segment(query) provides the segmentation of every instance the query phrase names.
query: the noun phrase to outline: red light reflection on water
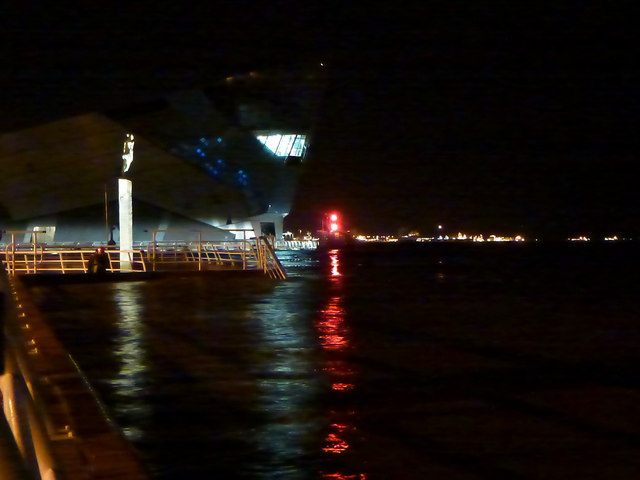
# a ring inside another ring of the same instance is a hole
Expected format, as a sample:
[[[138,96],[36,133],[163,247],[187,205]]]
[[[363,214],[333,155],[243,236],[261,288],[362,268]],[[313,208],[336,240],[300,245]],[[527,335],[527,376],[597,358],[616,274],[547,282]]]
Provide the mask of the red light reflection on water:
[[[344,318],[344,310],[341,304],[341,296],[335,296],[330,299],[325,308],[320,311],[320,319],[317,326],[320,332],[320,339],[323,348],[331,350],[343,350],[348,347],[348,340],[343,322]]]
[[[348,383],[333,383],[331,386],[333,390],[342,391],[350,390],[354,388],[356,386],[355,385]]]
[[[342,433],[351,428],[347,425],[334,423],[330,426],[336,431],[328,433],[325,439],[326,445],[322,450],[326,452],[340,454],[347,450],[350,446],[348,442],[344,439]]]
[[[351,474],[331,473],[332,474],[323,473],[322,476],[323,479],[347,480],[366,480],[367,478],[366,474],[363,473],[359,474]]]
[[[341,274],[339,270],[340,265],[339,258],[339,250],[329,250],[330,263],[331,267],[331,275],[332,277],[336,277],[341,276]]]
[[[355,384],[349,381],[354,376],[354,372],[342,352],[346,352],[351,346],[350,333],[346,320],[346,314],[343,304],[344,299],[343,295],[344,281],[340,268],[340,250],[330,250],[329,255],[330,265],[329,278],[332,292],[323,308],[319,311],[316,326],[320,343],[326,355],[322,369],[328,375],[331,382],[331,388],[337,395],[341,395],[345,392],[355,389]],[[349,440],[356,428],[353,424],[344,422],[343,412],[332,412],[331,416],[335,419],[336,415],[341,418],[340,422],[331,423],[328,431],[325,436],[322,451],[331,455],[339,455],[352,448]],[[355,473],[335,472],[321,472],[321,478],[339,480],[366,480],[367,476],[363,473]]]
[[[346,377],[353,375],[353,370],[342,360],[326,360],[322,370],[326,372],[332,377],[339,377],[331,385],[331,389],[339,391],[344,391],[353,389],[356,385],[348,382]]]

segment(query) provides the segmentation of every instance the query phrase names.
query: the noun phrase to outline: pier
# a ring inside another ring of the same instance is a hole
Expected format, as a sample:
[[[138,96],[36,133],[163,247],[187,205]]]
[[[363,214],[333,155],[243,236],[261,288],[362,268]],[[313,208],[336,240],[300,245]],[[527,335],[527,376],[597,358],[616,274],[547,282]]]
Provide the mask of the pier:
[[[156,272],[197,271],[207,271],[225,269],[261,272],[274,279],[286,279],[286,273],[276,256],[273,244],[267,237],[257,237],[252,239],[213,242],[209,241],[154,241],[144,244],[139,244],[135,249],[121,250],[116,246],[107,246],[104,251],[108,257],[107,272],[124,274]],[[100,245],[47,245],[34,243],[21,244],[13,241],[4,247],[0,253],[0,258],[9,275],[24,274],[84,274],[89,272],[89,264],[92,256]]]

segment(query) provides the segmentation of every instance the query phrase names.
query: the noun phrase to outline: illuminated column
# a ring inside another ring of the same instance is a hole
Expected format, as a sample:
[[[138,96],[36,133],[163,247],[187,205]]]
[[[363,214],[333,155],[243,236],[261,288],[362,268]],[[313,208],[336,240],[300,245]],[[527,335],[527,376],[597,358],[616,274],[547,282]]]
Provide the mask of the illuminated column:
[[[132,199],[132,184],[131,180],[123,178],[118,178],[119,204],[119,220],[120,242],[120,270],[131,269],[130,252],[133,247],[133,222]]]
[[[122,165],[122,177],[118,179],[119,203],[120,256],[120,270],[131,270],[131,265],[130,255],[133,248],[133,222],[132,199],[132,181],[123,177],[128,171],[133,161],[135,140],[133,134],[126,134],[125,140],[123,144]]]

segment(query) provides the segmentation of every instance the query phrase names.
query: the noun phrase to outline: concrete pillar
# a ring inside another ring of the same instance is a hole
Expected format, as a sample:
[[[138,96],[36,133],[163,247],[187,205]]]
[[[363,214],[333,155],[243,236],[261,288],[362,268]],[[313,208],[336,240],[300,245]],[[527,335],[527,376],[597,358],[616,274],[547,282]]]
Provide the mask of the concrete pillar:
[[[131,180],[123,178],[118,178],[119,204],[119,221],[120,243],[120,270],[131,269],[130,252],[133,248],[133,222],[132,199],[132,184]]]

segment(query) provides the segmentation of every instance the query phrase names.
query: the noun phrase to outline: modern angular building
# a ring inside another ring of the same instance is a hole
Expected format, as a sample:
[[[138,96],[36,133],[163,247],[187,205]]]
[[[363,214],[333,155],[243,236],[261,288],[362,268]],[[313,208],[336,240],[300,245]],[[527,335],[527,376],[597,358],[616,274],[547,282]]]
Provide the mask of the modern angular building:
[[[201,235],[204,240],[230,239],[248,234],[238,231],[249,229],[248,236],[271,234],[281,238],[283,220],[290,210],[300,172],[305,163],[313,132],[314,121],[324,82],[322,65],[311,68],[257,72],[230,76],[204,89],[170,92],[152,100],[109,111],[89,112],[18,130],[0,134],[0,231],[22,231],[20,241],[32,241],[32,230],[44,231],[38,235],[38,242],[80,244],[119,241],[117,178],[122,175],[123,143],[128,133],[135,136],[134,159],[126,175],[133,182],[133,217],[134,243],[150,241],[155,230],[157,240],[189,240]]]

